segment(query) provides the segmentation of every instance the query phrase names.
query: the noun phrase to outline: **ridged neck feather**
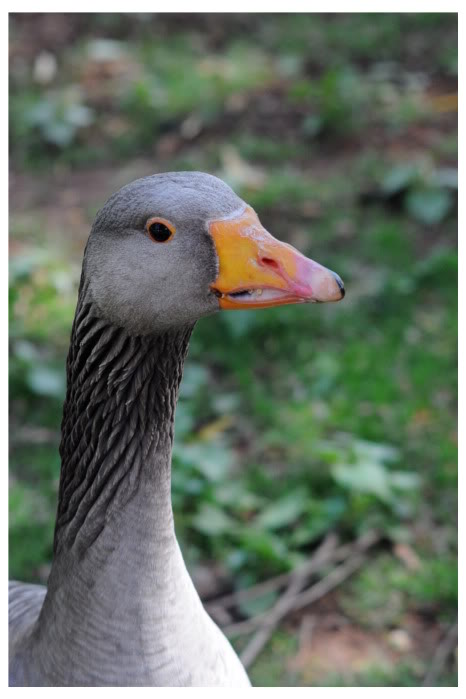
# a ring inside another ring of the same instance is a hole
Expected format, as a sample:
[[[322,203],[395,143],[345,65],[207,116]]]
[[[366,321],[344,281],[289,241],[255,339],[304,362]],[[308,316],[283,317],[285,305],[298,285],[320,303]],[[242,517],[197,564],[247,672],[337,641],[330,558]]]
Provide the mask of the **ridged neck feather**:
[[[171,499],[171,458],[176,400],[192,326],[157,334],[134,336],[104,320],[83,282],[80,291],[67,362],[67,390],[63,413],[59,497],[54,543],[54,557],[44,604],[28,643],[27,665],[33,682],[36,674],[55,686],[114,685],[116,676],[125,686],[157,685],[165,645],[164,632],[166,623],[177,632],[176,619],[197,618],[201,604],[189,578],[175,536]]]
[[[55,556],[64,548],[87,549],[100,534],[114,511],[122,509],[147,482],[164,481],[169,487],[171,452],[175,407],[192,326],[179,328],[160,334],[135,336],[103,319],[91,297],[87,285],[82,282],[72,333],[67,363],[67,390],[63,414],[60,453],[62,460],[54,544]]]

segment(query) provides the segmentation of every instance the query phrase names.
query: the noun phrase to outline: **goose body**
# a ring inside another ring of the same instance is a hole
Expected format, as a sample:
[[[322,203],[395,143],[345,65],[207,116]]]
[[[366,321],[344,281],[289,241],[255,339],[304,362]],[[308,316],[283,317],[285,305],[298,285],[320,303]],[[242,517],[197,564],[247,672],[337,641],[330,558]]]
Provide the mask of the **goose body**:
[[[220,309],[265,307],[286,303],[339,300],[344,288],[338,276],[271,237],[248,206],[222,181],[209,175],[191,172],[158,174],[132,183],[112,196],[97,216],[87,244],[67,363],[67,390],[62,419],[61,466],[53,562],[47,587],[10,582],[9,674],[11,686],[250,686],[248,677],[230,643],[206,613],[185,566],[175,533],[171,501],[171,453],[176,402],[190,336],[196,320]]]

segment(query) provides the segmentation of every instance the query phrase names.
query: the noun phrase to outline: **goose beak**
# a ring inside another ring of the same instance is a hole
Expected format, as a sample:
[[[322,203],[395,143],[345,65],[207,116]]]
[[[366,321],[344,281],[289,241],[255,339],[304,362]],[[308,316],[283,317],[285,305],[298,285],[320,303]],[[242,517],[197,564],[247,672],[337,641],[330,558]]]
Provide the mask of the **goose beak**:
[[[248,207],[239,215],[209,222],[209,230],[215,244],[219,265],[219,273],[211,288],[218,298],[221,309],[242,309],[263,308],[288,304],[312,302],[333,302],[341,300],[345,294],[343,282],[337,274],[301,254],[293,247],[276,239],[264,229],[252,208]]]

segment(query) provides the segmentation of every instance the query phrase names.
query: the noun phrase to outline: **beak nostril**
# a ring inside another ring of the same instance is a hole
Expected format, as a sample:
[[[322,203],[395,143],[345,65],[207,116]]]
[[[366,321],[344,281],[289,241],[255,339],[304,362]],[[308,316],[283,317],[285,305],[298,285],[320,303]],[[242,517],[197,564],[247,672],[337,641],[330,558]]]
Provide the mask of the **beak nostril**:
[[[274,269],[279,269],[279,265],[274,259],[267,257],[262,257],[261,256],[260,261],[262,265],[270,267]]]

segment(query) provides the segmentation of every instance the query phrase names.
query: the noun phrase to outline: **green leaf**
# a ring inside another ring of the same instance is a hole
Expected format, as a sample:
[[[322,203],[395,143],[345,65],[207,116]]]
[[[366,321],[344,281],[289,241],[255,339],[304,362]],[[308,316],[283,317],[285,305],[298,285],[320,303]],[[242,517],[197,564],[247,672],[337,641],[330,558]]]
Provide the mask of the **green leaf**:
[[[218,535],[230,532],[236,527],[236,522],[231,518],[222,510],[214,505],[209,503],[202,503],[201,507],[197,514],[192,519],[192,526],[197,530],[206,535]]]
[[[262,512],[255,518],[255,525],[262,528],[269,529],[278,529],[295,522],[306,509],[308,499],[307,494],[304,490],[296,490],[281,498],[264,508]]]
[[[369,460],[385,462],[391,462],[396,461],[399,457],[399,450],[395,447],[391,445],[380,443],[371,442],[364,440],[354,440],[351,445],[357,456],[358,460]]]
[[[444,189],[425,188],[421,189],[416,189],[408,193],[405,200],[407,210],[413,218],[427,225],[433,225],[441,222],[451,210],[453,203],[453,197],[450,191]]]
[[[30,389],[38,395],[51,396],[59,398],[64,397],[65,389],[65,383],[64,372],[53,370],[44,366],[35,366],[28,371],[27,378],[27,383]]]
[[[255,554],[268,561],[288,565],[288,553],[286,545],[281,539],[270,532],[264,531],[252,526],[247,527],[243,527],[236,532],[242,546]]]
[[[37,361],[39,354],[37,347],[32,343],[27,340],[19,340],[13,344],[12,354],[28,363],[31,363]]]
[[[391,196],[407,189],[417,176],[417,169],[412,165],[398,165],[390,170],[383,179],[381,185],[382,192],[387,196]]]
[[[174,456],[184,462],[193,466],[209,481],[219,481],[225,478],[230,469],[232,461],[232,454],[221,440],[214,440],[208,443],[183,445],[175,442],[173,450]]]
[[[373,462],[364,461],[357,464],[338,464],[332,470],[333,477],[339,484],[348,489],[362,493],[366,493],[374,495],[387,502],[390,502],[392,494],[390,486],[390,482],[389,475],[386,468],[382,464]]]
[[[290,535],[290,542],[298,546],[310,543],[322,535],[338,522],[343,515],[347,506],[345,499],[341,497],[330,497],[327,499],[310,501],[304,520],[294,527]]]
[[[234,511],[251,511],[259,508],[263,502],[262,498],[257,494],[249,490],[242,480],[231,481],[223,479],[214,485],[213,491],[216,502],[222,505],[225,505],[234,509]]]
[[[415,473],[411,472],[394,471],[390,474],[391,478],[391,483],[393,487],[402,490],[406,491],[413,490],[420,487],[422,481],[419,475]]]

